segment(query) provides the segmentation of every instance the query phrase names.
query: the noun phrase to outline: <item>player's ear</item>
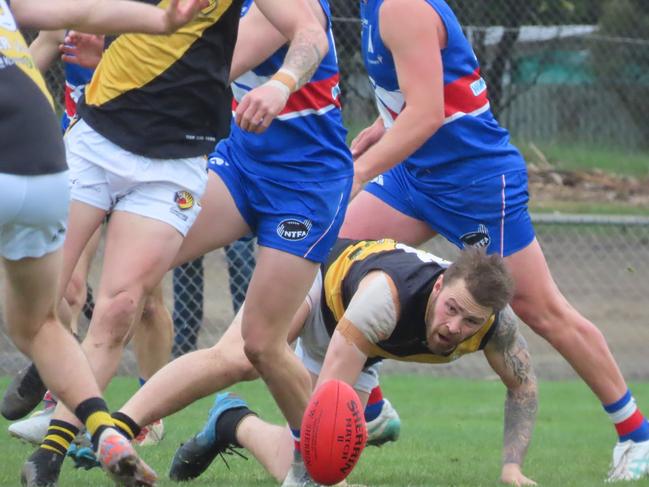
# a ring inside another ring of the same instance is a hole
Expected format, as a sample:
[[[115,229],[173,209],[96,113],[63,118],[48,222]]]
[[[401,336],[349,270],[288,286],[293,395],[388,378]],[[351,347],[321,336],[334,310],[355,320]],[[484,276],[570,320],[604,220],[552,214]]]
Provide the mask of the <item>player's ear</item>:
[[[436,297],[437,296],[441,290],[443,286],[444,275],[442,273],[437,279],[433,287],[433,293]]]

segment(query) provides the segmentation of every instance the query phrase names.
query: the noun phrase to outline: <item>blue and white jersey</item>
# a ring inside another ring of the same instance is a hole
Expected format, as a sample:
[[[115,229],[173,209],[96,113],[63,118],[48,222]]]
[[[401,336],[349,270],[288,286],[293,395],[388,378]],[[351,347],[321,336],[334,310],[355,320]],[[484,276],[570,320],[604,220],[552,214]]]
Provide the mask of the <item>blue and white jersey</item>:
[[[331,26],[329,5],[326,0],[319,0],[328,22],[329,51],[314,74],[311,80],[290,96],[286,106],[263,134],[256,134],[244,131],[233,122],[227,143],[231,144],[233,151],[246,154],[248,159],[259,163],[254,171],[261,177],[283,178],[301,181],[318,181],[343,178],[353,175],[353,164],[346,142],[347,131],[343,126],[340,101],[339,72]],[[281,66],[287,51],[286,45],[258,66],[232,82],[233,110],[248,92],[269,80]],[[248,0],[243,4],[242,15],[246,13],[252,2]]]
[[[510,143],[508,131],[500,126],[492,114],[487,94],[487,86],[481,75],[478,61],[453,11],[443,0],[424,0],[438,13],[447,31],[447,46],[441,50],[444,82],[444,123],[434,135],[404,162],[416,172],[434,175],[440,183],[446,178],[457,181],[466,178],[474,179],[476,175],[499,174],[524,168],[524,162],[518,150]],[[404,96],[400,89],[393,57],[381,39],[379,24],[379,10],[384,0],[361,0],[362,40],[362,51],[364,62],[374,90],[376,102],[385,127],[389,129],[405,107]]]
[[[83,94],[85,87],[91,80],[94,70],[89,68],[82,67],[78,65],[69,63],[64,63],[65,79],[65,109],[61,121],[62,130],[65,131],[69,125],[72,118],[76,115],[77,109],[77,103]]]

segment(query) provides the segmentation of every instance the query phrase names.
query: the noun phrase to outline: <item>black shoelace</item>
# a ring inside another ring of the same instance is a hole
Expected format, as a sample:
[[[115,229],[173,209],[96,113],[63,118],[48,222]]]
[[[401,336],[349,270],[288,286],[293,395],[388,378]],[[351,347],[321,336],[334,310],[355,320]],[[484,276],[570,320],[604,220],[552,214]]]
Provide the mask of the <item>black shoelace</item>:
[[[230,470],[229,464],[228,463],[224,455],[236,455],[242,458],[247,461],[249,457],[247,457],[239,451],[237,447],[232,446],[228,445],[222,452],[219,453],[220,458],[222,459],[228,470]]]

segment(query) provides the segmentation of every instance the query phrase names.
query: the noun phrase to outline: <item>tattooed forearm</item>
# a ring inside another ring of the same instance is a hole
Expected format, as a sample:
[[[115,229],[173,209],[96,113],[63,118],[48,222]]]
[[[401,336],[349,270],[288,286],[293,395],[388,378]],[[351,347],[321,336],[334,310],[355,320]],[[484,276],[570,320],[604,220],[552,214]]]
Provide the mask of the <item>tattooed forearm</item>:
[[[503,464],[512,463],[522,465],[530,442],[538,408],[537,381],[532,366],[531,359],[527,344],[518,327],[518,319],[511,309],[509,306],[500,313],[498,325],[494,334],[484,350],[490,364],[499,375],[508,389],[505,407],[503,458]]]
[[[326,51],[327,41],[323,29],[303,29],[298,32],[291,42],[282,67],[287,69],[294,73],[298,78],[298,87],[302,86],[310,80],[323,58]],[[323,37],[324,39],[324,50],[323,47]]]
[[[520,333],[517,333],[512,344],[508,348],[503,351],[503,355],[505,363],[510,375],[516,381],[518,385],[524,385],[529,383],[534,377],[531,365],[531,360],[526,341]]]
[[[508,390],[505,406],[505,422],[503,452],[503,464],[512,463],[522,465],[524,459],[531,439],[538,408],[538,400],[536,382],[532,375],[533,382],[524,387],[520,387],[519,390]]]

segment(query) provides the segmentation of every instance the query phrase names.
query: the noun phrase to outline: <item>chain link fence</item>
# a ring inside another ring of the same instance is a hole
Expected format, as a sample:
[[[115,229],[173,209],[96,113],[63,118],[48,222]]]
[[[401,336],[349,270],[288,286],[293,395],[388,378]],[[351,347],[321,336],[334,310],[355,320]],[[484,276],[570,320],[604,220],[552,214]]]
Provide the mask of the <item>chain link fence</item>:
[[[647,153],[649,142],[649,1],[635,0],[450,0],[481,63],[483,75],[487,79],[493,111],[517,141],[529,141],[539,146],[564,143],[617,150],[622,153]],[[554,276],[569,300],[603,330],[627,377],[647,380],[649,373],[642,344],[647,335],[644,300],[649,289],[649,219],[535,216],[536,229]],[[165,277],[166,304],[172,309],[175,327],[174,356],[216,342],[242,302],[254,265],[254,241],[245,240],[182,267]],[[347,126],[353,134],[376,117],[374,102],[360,54],[359,2],[354,0],[330,0],[340,68],[344,113]],[[573,372],[546,343],[525,329],[540,376],[548,378],[567,377]],[[454,364],[433,368],[437,374],[460,374],[471,377],[484,377],[488,370],[480,357],[469,357]],[[14,372],[25,362],[4,334],[0,333],[0,375]],[[63,72],[58,65],[46,75],[50,87],[60,100],[63,87]],[[444,257],[452,258],[456,250],[441,238],[435,238],[426,248]],[[135,374],[136,368],[130,350],[126,355],[121,372]],[[91,284],[97,284],[99,267],[95,262],[90,277]],[[410,365],[391,365],[391,369],[414,370]]]
[[[481,64],[483,76],[487,82],[492,109],[501,123],[510,130],[515,140],[535,142],[539,145],[562,143],[615,147],[627,151],[643,151],[649,148],[649,33],[649,3],[644,0],[526,0],[448,0],[449,4],[458,16]],[[377,116],[371,89],[365,73],[360,52],[359,1],[331,0],[338,57],[343,75],[341,81],[346,121],[352,130],[362,127]]]
[[[590,319],[603,331],[626,377],[630,379],[649,380],[649,364],[646,359],[647,317],[647,293],[649,289],[649,217],[613,217],[550,215],[533,215],[537,234],[557,283],[570,302]],[[174,306],[172,272],[164,279],[164,293],[168,307],[184,313],[183,319],[176,318],[177,327],[175,353],[181,353],[196,346],[207,347],[215,343],[230,323],[234,315],[231,288],[242,292],[243,286],[235,281],[248,271],[248,267],[236,267],[239,273],[229,277],[227,252],[214,251],[200,261],[204,286],[200,294],[187,283],[184,292],[191,298],[178,300]],[[386,364],[385,371],[412,371],[477,378],[490,377],[490,370],[479,353],[451,364],[428,367],[390,362]],[[523,332],[530,344],[534,363],[540,377],[556,379],[574,376],[572,370],[547,343],[523,326]],[[3,331],[0,335],[0,375],[13,374],[26,362]],[[436,237],[423,247],[444,258],[453,259],[458,250],[442,238]],[[136,375],[137,369],[130,349],[124,357],[121,373]],[[101,247],[89,277],[90,286],[96,286],[99,278],[101,254]],[[243,241],[236,258],[246,254],[253,243]],[[185,276],[191,284],[197,281],[191,276]],[[82,329],[87,326],[87,319],[82,319]],[[4,277],[0,275],[0,287],[4,286]]]

